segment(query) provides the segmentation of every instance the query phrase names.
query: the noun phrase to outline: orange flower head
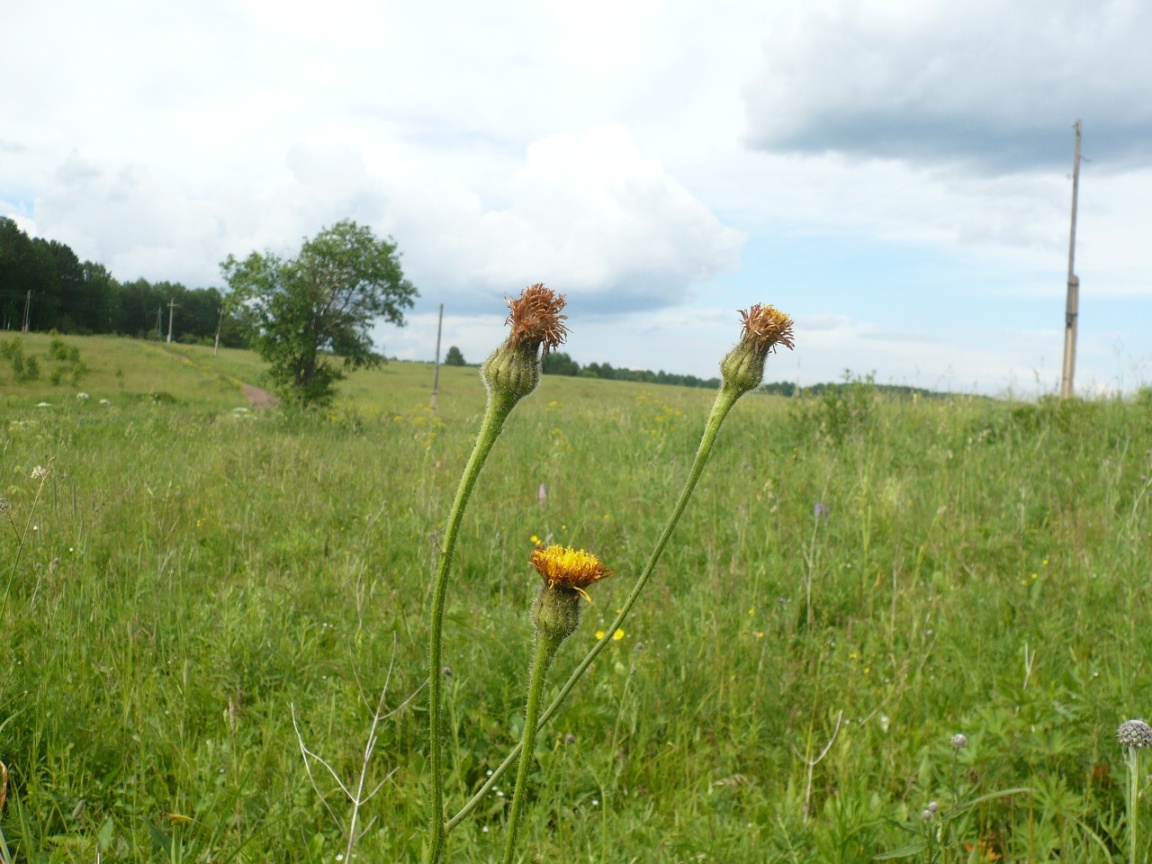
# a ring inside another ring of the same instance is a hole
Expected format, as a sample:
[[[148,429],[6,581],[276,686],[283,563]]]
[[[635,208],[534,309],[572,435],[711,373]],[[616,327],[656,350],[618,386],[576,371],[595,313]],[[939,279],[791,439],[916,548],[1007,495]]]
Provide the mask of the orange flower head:
[[[612,575],[610,571],[593,555],[584,551],[558,545],[538,547],[531,552],[531,562],[549,588],[560,586],[574,589],[583,595],[585,588]]]
[[[514,348],[523,345],[534,351],[542,345],[545,355],[564,342],[568,331],[563,323],[568,316],[560,314],[566,303],[565,296],[554,292],[540,282],[526,288],[518,299],[505,301],[511,310],[506,321],[512,328],[508,338],[508,345]]]
[[[790,349],[794,347],[792,327],[794,322],[790,317],[770,305],[755,304],[749,310],[739,310],[743,320],[741,341],[754,347],[758,353],[766,353],[778,344],[782,344]]]

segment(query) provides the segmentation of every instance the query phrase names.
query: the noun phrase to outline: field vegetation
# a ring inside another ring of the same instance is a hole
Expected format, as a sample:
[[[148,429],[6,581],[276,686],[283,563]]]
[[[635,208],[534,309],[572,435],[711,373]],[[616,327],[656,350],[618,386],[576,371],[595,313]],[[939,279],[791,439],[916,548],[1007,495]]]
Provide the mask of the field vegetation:
[[[893,398],[862,382],[808,400],[749,394],[728,418],[700,486],[633,616],[538,742],[533,792],[521,833],[526,860],[618,862],[863,862],[894,852],[922,861],[1127,861],[1125,756],[1115,737],[1120,722],[1152,713],[1152,515],[1152,396],[1084,402]],[[338,861],[351,810],[332,775],[301,752],[301,741],[354,790],[380,694],[388,687],[364,788],[382,786],[360,812],[359,860],[418,861],[426,825],[425,621],[439,534],[484,406],[484,389],[474,368],[441,367],[437,410],[429,409],[432,367],[402,362],[353,373],[324,413],[249,408],[238,382],[255,382],[263,367],[253,353],[101,337],[65,337],[87,369],[80,380],[51,382],[51,336],[23,336],[22,355],[42,357],[40,377],[20,380],[0,358],[0,754],[9,772],[0,853],[24,861]],[[647,556],[689,466],[713,395],[706,390],[550,375],[516,411],[486,465],[461,531],[445,643],[450,809],[458,809],[521,736],[530,606],[539,582],[527,559],[538,540],[590,549],[614,571],[555,663],[558,685],[617,608]],[[448,861],[499,861],[509,795],[502,787],[451,834]]]

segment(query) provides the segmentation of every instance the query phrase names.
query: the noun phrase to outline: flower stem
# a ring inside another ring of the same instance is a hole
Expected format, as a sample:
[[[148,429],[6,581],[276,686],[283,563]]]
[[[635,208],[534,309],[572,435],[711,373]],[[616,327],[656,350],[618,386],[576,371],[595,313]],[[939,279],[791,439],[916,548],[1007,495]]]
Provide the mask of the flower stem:
[[[523,735],[520,747],[521,756],[516,780],[512,805],[507,827],[507,835],[503,863],[509,864],[513,863],[519,823],[522,815],[527,789],[527,779],[530,771],[538,727],[537,723],[545,680],[562,638],[553,638],[538,630],[534,640],[534,649],[530,674]]]
[[[1129,778],[1128,800],[1129,858],[1130,864],[1137,864],[1138,846],[1138,828],[1139,816],[1138,809],[1140,748],[1129,746],[1127,750],[1126,759]]]
[[[554,717],[577,682],[611,641],[615,631],[621,627],[658,563],[663,551],[688,503],[702,474],[721,426],[728,413],[744,391],[725,383],[717,394],[689,475],[677,503],[644,568],[612,624],[605,628],[605,635],[592,648],[572,673],[558,694],[539,719],[536,729],[541,729]],[[516,746],[463,808],[446,823],[446,830],[450,831],[470,814],[521,753],[523,743]]]
[[[442,652],[443,623],[449,573],[462,517],[482,467],[517,399],[492,391],[489,395],[486,411],[474,448],[462,475],[446,526],[433,591],[429,653],[429,744],[431,775],[431,789],[429,803],[429,846],[425,860],[430,864],[437,864],[442,857],[447,833],[443,786],[444,778],[442,735],[442,697],[443,693]]]

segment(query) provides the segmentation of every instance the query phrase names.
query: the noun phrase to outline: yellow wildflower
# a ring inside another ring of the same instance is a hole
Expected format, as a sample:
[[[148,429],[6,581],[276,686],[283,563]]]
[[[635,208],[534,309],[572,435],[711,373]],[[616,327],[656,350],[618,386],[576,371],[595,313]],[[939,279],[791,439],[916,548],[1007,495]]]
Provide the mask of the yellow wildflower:
[[[559,586],[572,588],[582,592],[584,588],[612,575],[596,557],[587,552],[559,545],[553,545],[546,547],[538,547],[531,553],[531,562],[550,589]]]

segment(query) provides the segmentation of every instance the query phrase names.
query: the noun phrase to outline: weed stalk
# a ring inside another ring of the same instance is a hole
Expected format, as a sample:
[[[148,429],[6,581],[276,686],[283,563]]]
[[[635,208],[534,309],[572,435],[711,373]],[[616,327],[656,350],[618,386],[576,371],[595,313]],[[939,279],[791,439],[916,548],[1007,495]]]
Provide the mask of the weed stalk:
[[[539,719],[536,732],[542,729],[555,715],[579,680],[612,640],[613,635],[623,624],[655,569],[702,475],[723,422],[740,397],[761,384],[766,354],[778,343],[792,348],[792,320],[770,306],[764,307],[757,304],[747,312],[740,312],[744,317],[744,329],[741,341],[721,362],[722,384],[714,402],[691,469],[678,500],[637,581],[604,635],[588,652]],[[523,741],[516,745],[504,760],[461,810],[447,822],[447,831],[451,830],[470,814],[521,755],[524,745]]]
[[[511,331],[505,343],[486,360],[482,367],[482,376],[488,391],[488,402],[478,437],[459,484],[446,527],[433,589],[429,650],[429,730],[431,785],[429,804],[429,841],[426,863],[435,864],[442,858],[448,829],[444,804],[444,761],[442,739],[443,720],[442,715],[443,686],[442,663],[443,624],[449,574],[462,517],[483,465],[507,418],[517,403],[535,389],[541,376],[540,350],[549,351],[564,341],[566,331],[560,311],[565,303],[563,295],[557,295],[540,283],[527,288],[517,300],[509,301]]]

